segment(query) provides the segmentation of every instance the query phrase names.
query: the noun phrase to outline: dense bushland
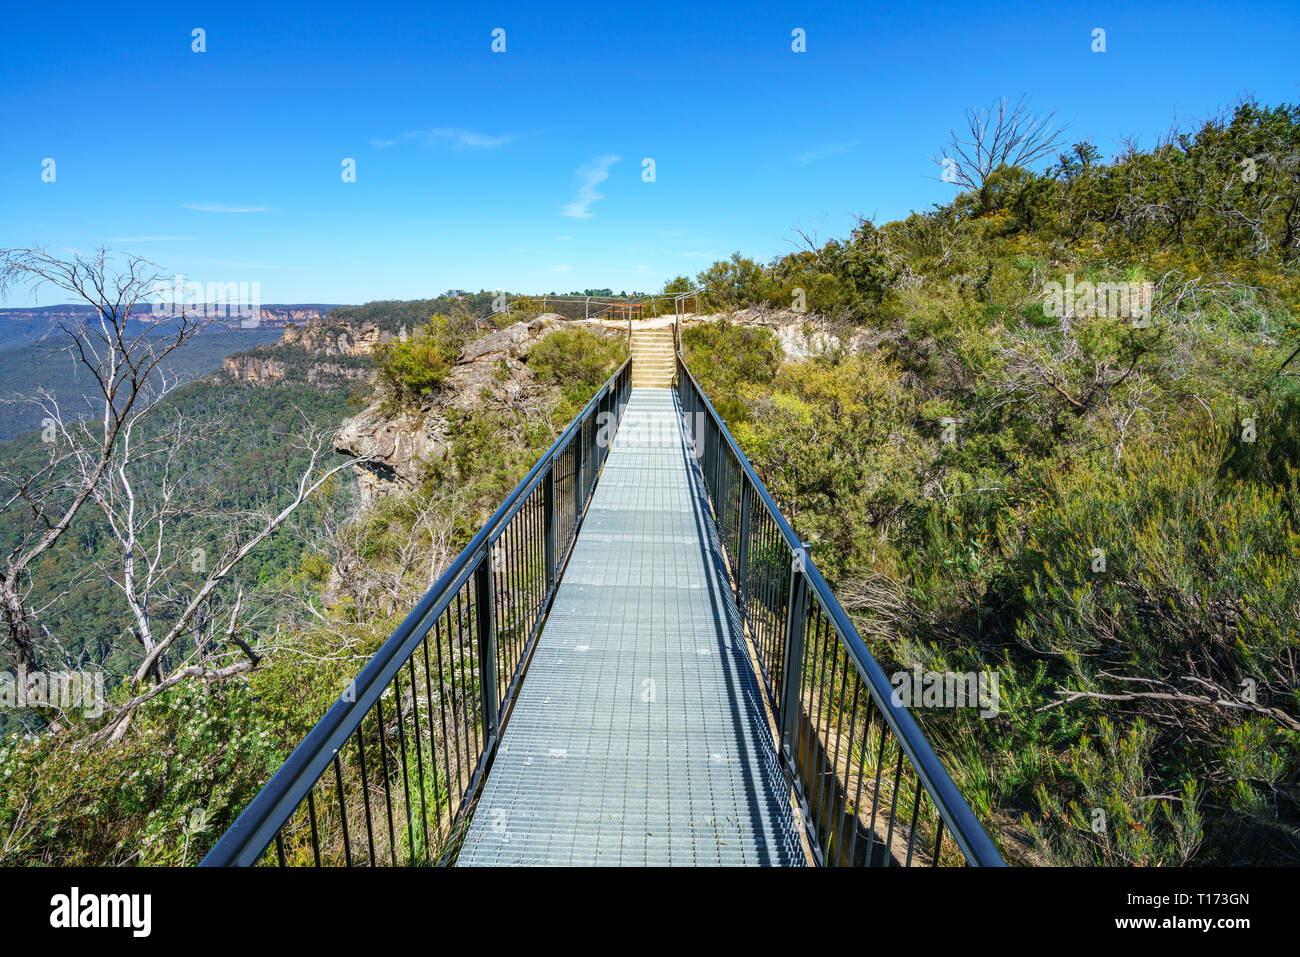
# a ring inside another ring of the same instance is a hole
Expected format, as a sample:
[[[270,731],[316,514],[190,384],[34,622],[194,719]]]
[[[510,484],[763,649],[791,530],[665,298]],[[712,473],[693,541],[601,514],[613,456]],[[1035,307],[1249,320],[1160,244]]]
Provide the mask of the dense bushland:
[[[452,412],[454,441],[428,465],[423,485],[358,512],[353,481],[336,477],[313,498],[303,520],[269,542],[249,563],[241,580],[267,611],[254,619],[260,660],[252,671],[235,681],[194,680],[166,691],[140,708],[124,739],[108,746],[86,746],[98,721],[75,712],[55,715],[38,708],[21,715],[40,735],[4,734],[0,749],[0,864],[192,864],[201,858],[395,628],[510,489],[517,484],[572,414],[626,357],[624,344],[584,331],[551,333],[529,353],[536,383],[511,397],[480,395],[472,412]],[[317,395],[315,406],[304,405],[301,385],[234,389],[204,382],[176,394],[168,412],[178,416],[219,409],[231,418],[220,448],[191,463],[229,510],[260,504],[301,465],[292,450],[268,448],[261,441],[302,407],[340,421],[348,399],[339,393]],[[123,628],[124,613],[108,579],[85,572],[88,560],[71,546],[58,552],[59,569],[42,569],[52,601],[79,569],[83,580],[70,607],[86,618],[81,661],[94,667],[97,630]],[[424,382],[444,369],[448,339],[467,340],[476,330],[434,318],[408,341],[391,347],[403,357],[400,374]],[[218,531],[195,521],[195,541]],[[119,702],[125,690],[110,683],[109,706]],[[40,455],[35,439],[13,454]],[[94,534],[94,521],[85,521],[81,539]]]
[[[947,205],[878,227],[863,221],[850,236],[760,265],[737,255],[699,274],[712,299],[735,307],[808,305],[811,360],[779,363],[776,337],[759,325],[708,324],[686,331],[690,363],[886,667],[999,671],[1002,713],[987,721],[963,711],[918,713],[957,780],[1009,852],[1019,859],[1114,864],[1284,862],[1300,859],[1300,713],[1295,663],[1300,644],[1300,433],[1295,354],[1300,342],[1300,108],[1245,105],[1144,151],[1131,146],[1107,164],[1087,142],[1077,145],[1042,174],[1006,168]],[[1084,302],[1054,310],[1049,283],[1149,283],[1150,315]]]
[[[1105,161],[1091,144],[1077,144],[1042,173],[1004,167],[944,206],[881,226],[863,221],[851,233],[763,265],[738,255],[699,274],[711,303],[731,308],[807,306],[809,360],[787,361],[774,334],[758,325],[709,322],[685,330],[689,362],[888,671],[916,664],[938,671],[998,670],[999,715],[920,709],[916,715],[969,800],[1014,861],[1122,864],[1293,862],[1300,857],[1300,713],[1295,668],[1300,611],[1297,350],[1299,345],[1300,108],[1245,104],[1224,116]],[[93,720],[58,715],[59,730],[0,745],[0,863],[192,863],[209,847],[622,355],[587,333],[552,333],[528,355],[536,386],[508,400],[485,394],[472,411],[449,411],[454,440],[427,468],[423,486],[356,515],[346,482],[322,488],[300,526],[274,538],[242,570],[268,654],[238,681],[188,682],[147,703],[121,742],[84,748]],[[344,397],[271,390],[222,394],[202,385],[176,396],[178,414],[229,416],[221,447],[197,449],[188,465],[211,489],[211,508],[240,511],[270,502],[297,460],[269,438],[299,414],[342,418]],[[447,371],[469,336],[541,310],[536,300],[494,319],[491,293],[333,311],[331,321],[370,322],[411,335],[378,351],[379,384],[400,402],[419,404],[446,387]],[[88,623],[77,660],[129,671],[97,653],[126,622],[110,582],[93,573],[102,538],[85,521],[35,575],[41,603],[68,602],[66,620]],[[1150,320],[1110,308],[1047,309],[1047,282],[1150,284]],[[10,447],[13,455],[39,455],[35,440]]]

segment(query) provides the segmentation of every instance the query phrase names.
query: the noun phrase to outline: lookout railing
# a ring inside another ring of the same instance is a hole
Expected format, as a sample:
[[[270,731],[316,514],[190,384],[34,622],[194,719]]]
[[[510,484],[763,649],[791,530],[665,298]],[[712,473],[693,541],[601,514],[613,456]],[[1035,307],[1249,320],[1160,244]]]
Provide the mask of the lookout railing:
[[[549,610],[597,479],[631,393],[630,361],[623,364],[560,435],[205,857],[202,865],[408,865],[444,863],[454,859]],[[731,585],[756,661],[781,758],[812,858],[822,865],[1003,864],[998,852],[907,709],[894,699],[892,686],[677,350],[676,392],[683,415],[683,433],[701,471],[732,578]]]
[[[941,864],[1003,865],[1002,858],[905,706],[895,699],[895,690],[762,482],[691,373],[679,347],[676,387],[687,430],[714,509],[714,522],[730,565],[733,592],[758,664],[788,780],[797,796],[801,822],[816,863],[834,866]]]
[[[202,861],[202,865],[413,865],[445,862],[454,854],[513,702],[630,393],[630,360],[623,363],[531,469]]]
[[[553,295],[524,296],[505,301],[492,315],[518,316],[521,306],[525,315],[533,308],[538,308],[543,312],[553,312],[570,321],[585,320],[628,322],[632,320],[668,315],[678,316],[702,313],[704,308],[704,288],[698,287],[686,291],[667,293],[656,293],[633,297]]]

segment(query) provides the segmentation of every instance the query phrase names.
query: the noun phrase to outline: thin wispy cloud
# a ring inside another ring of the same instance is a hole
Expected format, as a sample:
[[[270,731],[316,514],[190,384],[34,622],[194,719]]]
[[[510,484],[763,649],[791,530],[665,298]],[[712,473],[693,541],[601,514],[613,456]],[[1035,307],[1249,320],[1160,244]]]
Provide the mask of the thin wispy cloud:
[[[182,205],[187,209],[199,211],[221,213],[254,213],[271,211],[265,206],[233,206],[216,203],[187,203]]]
[[[147,235],[149,236],[116,237],[105,239],[109,243],[132,243],[155,242],[188,241],[196,240],[198,237],[190,236]]]
[[[519,139],[526,134],[514,133],[491,134],[460,127],[440,127],[432,129],[408,132],[395,139],[374,139],[370,141],[373,147],[381,149],[391,147],[403,142],[415,142],[425,146],[448,146],[455,149],[493,149],[506,145]]]
[[[565,264],[559,264],[551,267],[552,271],[563,272],[568,272],[573,268],[569,265]]]
[[[619,161],[621,157],[614,155],[601,155],[574,171],[579,183],[574,199],[562,207],[563,215],[573,218],[584,219],[594,216],[589,210],[594,203],[604,198],[604,194],[598,192],[595,187],[609,178],[610,167]]]
[[[850,143],[823,145],[801,153],[797,158],[800,163],[807,164],[832,156],[850,152],[855,148],[856,143]]]

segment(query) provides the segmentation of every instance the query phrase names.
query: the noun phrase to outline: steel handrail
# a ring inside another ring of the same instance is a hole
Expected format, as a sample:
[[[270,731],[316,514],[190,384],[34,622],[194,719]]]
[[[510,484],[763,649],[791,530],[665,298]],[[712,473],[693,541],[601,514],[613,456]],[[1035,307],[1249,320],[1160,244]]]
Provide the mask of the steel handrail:
[[[805,544],[793,530],[689,368],[679,346],[677,354],[679,371],[690,383],[762,505],[770,515],[792,555],[797,557],[811,593],[831,619],[844,646],[869,688],[873,698],[947,825],[950,833],[970,863],[985,866],[1005,866],[1001,855],[935,753],[907,708],[894,702],[893,687],[827,583],[808,555]],[[692,435],[696,442],[702,437]]]
[[[260,858],[280,830],[306,798],[348,738],[353,734],[432,626],[480,564],[498,531],[527,499],[579,428],[583,428],[603,399],[610,395],[630,365],[629,357],[601,387],[463,549],[352,682],[204,858],[201,866],[251,866]],[[493,741],[488,741],[479,762],[491,752]]]

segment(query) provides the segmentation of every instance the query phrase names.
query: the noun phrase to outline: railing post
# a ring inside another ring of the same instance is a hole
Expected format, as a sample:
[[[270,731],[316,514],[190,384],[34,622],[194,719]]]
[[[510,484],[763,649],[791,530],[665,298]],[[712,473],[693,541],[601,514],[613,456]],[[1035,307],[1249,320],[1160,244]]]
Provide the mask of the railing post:
[[[545,548],[546,587],[548,594],[554,589],[556,581],[557,563],[555,508],[555,461],[553,457],[547,469],[547,476],[543,484],[543,497]]]
[[[497,733],[499,720],[496,678],[496,664],[493,575],[491,558],[492,544],[489,540],[475,573],[475,585],[478,649],[482,711],[485,739]]]
[[[801,713],[801,692],[803,671],[805,629],[808,594],[807,580],[802,569],[802,556],[792,553],[790,567],[790,581],[787,606],[785,651],[781,697],[781,738],[789,744],[791,758],[794,753],[794,741],[798,726],[798,718]]]
[[[740,523],[738,533],[738,551],[735,571],[737,598],[743,621],[749,622],[748,605],[748,576],[749,562],[751,493],[749,481],[743,470],[740,474]]]
[[[724,510],[724,496],[722,487],[726,453],[721,426],[715,424],[716,441],[715,446],[715,456],[713,466],[713,496],[715,508],[715,516],[720,536],[725,539]]]
[[[610,408],[611,390],[606,390],[600,401],[598,413],[596,417],[593,444],[597,450],[598,468],[603,466],[609,451],[608,441],[601,441],[609,438],[607,432],[609,424],[608,414]]]
[[[585,423],[580,423],[576,432],[573,443],[575,461],[574,466],[574,483],[575,505],[574,527],[576,535],[576,529],[581,516],[583,497],[583,432],[585,428]]]
[[[703,426],[701,430],[701,435],[697,440],[702,443],[703,456],[702,469],[708,494],[712,497],[715,491],[711,484],[714,471],[714,453],[716,446],[710,431],[712,423],[707,420],[703,412],[703,407],[701,402],[700,407],[700,416]]]

